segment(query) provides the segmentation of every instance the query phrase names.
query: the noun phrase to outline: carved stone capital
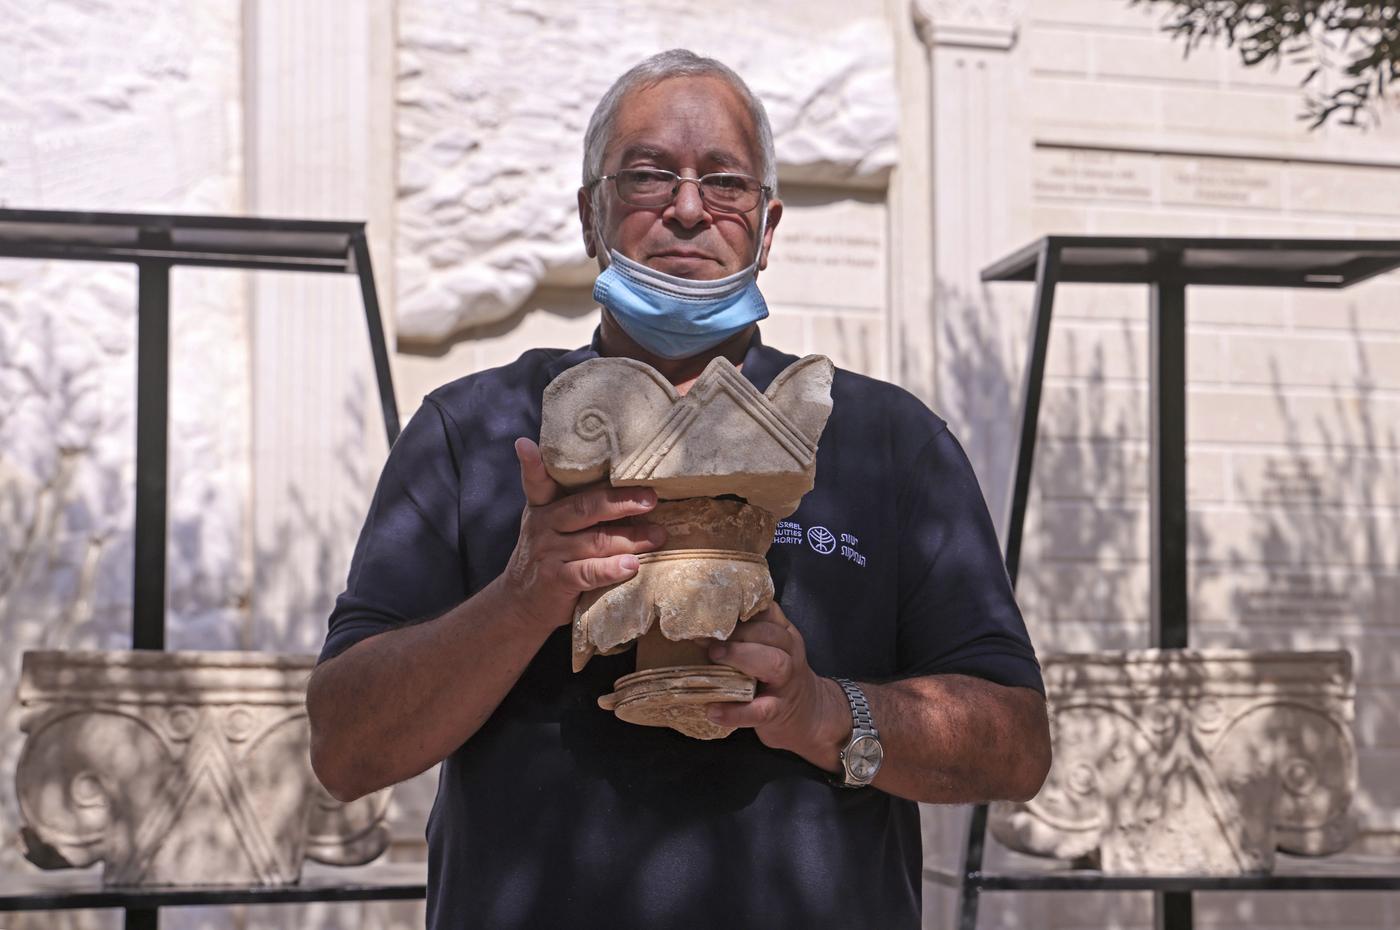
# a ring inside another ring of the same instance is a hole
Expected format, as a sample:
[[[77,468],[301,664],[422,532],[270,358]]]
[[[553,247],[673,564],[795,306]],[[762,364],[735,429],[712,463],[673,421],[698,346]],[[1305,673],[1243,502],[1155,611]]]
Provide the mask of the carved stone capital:
[[[1029,854],[1062,858],[1097,857],[1104,872],[1115,874],[1259,874],[1271,871],[1276,849],[1311,855],[1335,853],[1347,845],[1355,829],[1348,811],[1358,781],[1353,733],[1354,686],[1349,652],[1147,651],[1046,656],[1042,666],[1051,710],[1055,757],[1049,777],[1039,794],[1027,804],[994,804],[989,821],[994,835],[1007,846]]]
[[[107,885],[280,885],[298,881],[304,857],[339,865],[364,864],[379,855],[389,843],[384,821],[388,791],[346,805],[329,797],[310,768],[305,688],[315,657],[235,652],[36,652],[24,654],[19,691],[22,730],[28,735],[15,773],[26,858],[44,868],[84,867],[100,862]]]
[[[628,358],[589,359],[558,376],[544,392],[540,445],[546,469],[564,487],[577,487],[604,479],[614,484],[652,487],[662,501],[639,521],[665,528],[662,548],[641,555],[635,576],[580,596],[573,617],[573,669],[579,672],[594,654],[614,655],[636,646],[636,673],[617,679],[613,693],[599,697],[600,705],[630,723],[671,728],[696,738],[717,739],[733,731],[709,722],[704,709],[710,703],[752,700],[754,679],[708,661],[706,643],[729,638],[737,625],[770,605],[775,591],[766,560],[778,519],[793,512],[814,483],[817,444],[831,410],[832,363],[823,356],[808,356],[787,367],[762,393],[725,358],[714,358],[684,396],[652,367]]]
[[[919,39],[928,47],[947,46],[1010,50],[1015,44],[1024,10],[1024,0],[912,0],[911,13]]]
[[[540,442],[545,464],[554,480],[571,488],[606,478],[615,486],[648,486],[667,499],[735,495],[781,518],[790,514],[814,482],[816,445],[831,409],[832,362],[815,354],[796,361],[776,377],[766,392],[759,392],[725,357],[714,358],[683,397],[652,367],[628,358],[588,359],[557,377],[545,390]]]

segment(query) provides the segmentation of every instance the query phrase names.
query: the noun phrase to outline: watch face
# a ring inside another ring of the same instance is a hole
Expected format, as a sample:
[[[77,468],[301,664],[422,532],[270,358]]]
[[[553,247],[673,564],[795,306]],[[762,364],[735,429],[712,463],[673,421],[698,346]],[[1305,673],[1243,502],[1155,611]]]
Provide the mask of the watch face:
[[[846,753],[846,766],[852,778],[862,783],[867,783],[873,779],[883,759],[883,748],[878,740],[871,736],[861,736],[852,743]]]

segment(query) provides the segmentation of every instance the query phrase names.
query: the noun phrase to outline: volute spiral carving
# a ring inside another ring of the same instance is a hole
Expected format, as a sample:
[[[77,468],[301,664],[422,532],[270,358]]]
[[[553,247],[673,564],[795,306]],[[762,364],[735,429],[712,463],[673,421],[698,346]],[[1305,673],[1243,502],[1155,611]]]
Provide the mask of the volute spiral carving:
[[[1336,853],[1350,842],[1355,828],[1348,809],[1356,788],[1356,753],[1351,728],[1354,694],[1350,657],[1346,652],[1299,653],[1151,650],[1137,652],[1046,656],[1042,663],[1051,710],[1055,760],[1038,796],[1027,803],[993,805],[991,831],[1003,843],[1021,852],[1067,859],[1095,857],[1105,872],[1117,874],[1259,874],[1271,871],[1276,850],[1309,855]]]

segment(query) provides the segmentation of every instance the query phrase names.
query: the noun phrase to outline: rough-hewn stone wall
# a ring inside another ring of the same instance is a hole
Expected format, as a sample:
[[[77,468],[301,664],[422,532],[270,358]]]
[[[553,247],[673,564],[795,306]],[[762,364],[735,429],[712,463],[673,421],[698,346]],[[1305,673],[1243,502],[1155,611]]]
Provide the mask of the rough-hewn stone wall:
[[[702,17],[682,0],[654,0],[639,17],[635,5],[615,0],[562,5],[542,0],[506,4],[411,0],[400,5],[398,331],[402,342],[440,344],[464,330],[512,318],[539,284],[581,284],[593,278],[580,240],[574,193],[579,185],[583,130],[598,99],[617,75],[652,52],[679,45],[720,57],[746,77],[768,108],[786,178],[878,187],[893,164],[896,120],[889,32],[879,5],[859,16],[838,3],[782,2],[759,5],[735,1],[709,5]]]

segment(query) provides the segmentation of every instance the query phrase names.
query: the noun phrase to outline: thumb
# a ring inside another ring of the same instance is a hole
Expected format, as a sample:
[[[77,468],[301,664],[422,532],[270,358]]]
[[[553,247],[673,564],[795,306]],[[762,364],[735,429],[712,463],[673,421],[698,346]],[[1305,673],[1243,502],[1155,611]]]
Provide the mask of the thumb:
[[[521,469],[521,483],[528,504],[532,506],[541,506],[549,503],[562,495],[562,489],[549,475],[544,465],[539,446],[529,438],[521,437],[515,441],[514,447]]]

